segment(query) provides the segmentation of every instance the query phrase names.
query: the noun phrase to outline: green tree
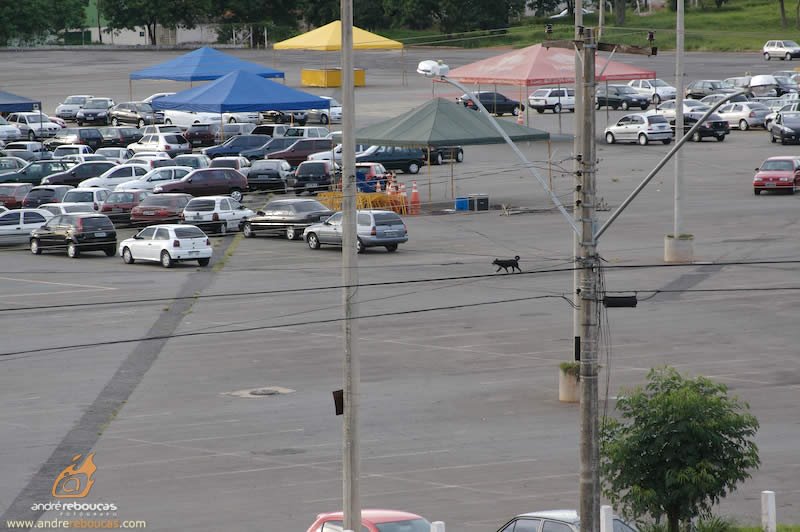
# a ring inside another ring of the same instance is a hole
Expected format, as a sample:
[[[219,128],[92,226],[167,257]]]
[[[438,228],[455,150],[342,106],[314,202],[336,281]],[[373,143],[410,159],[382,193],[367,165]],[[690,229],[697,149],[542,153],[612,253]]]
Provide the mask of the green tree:
[[[506,28],[512,18],[518,17],[524,10],[526,0],[440,0],[440,29],[445,33]]]
[[[17,2],[0,2],[0,45],[7,45],[12,40],[16,39],[26,42],[45,35],[49,32],[55,32],[73,28],[81,28],[84,23],[84,11],[89,0],[26,0]]]
[[[666,514],[669,532],[678,532],[680,522],[710,512],[711,506],[736,488],[737,484],[750,477],[749,471],[759,466],[758,450],[754,440],[758,427],[757,419],[750,414],[748,405],[727,394],[727,387],[703,377],[691,378],[682,377],[674,368],[651,369],[645,388],[637,388],[619,399],[617,405],[621,420],[608,420],[602,429],[601,466],[604,494],[627,515],[633,517],[647,515],[658,521]]]
[[[146,27],[149,39],[152,45],[157,44],[156,35],[156,26],[172,27],[181,26],[191,28],[211,14],[212,7],[211,0],[172,0],[166,1],[144,0],[103,0],[101,7],[102,14],[106,19],[110,27],[116,29],[128,29],[133,30],[142,26]]]

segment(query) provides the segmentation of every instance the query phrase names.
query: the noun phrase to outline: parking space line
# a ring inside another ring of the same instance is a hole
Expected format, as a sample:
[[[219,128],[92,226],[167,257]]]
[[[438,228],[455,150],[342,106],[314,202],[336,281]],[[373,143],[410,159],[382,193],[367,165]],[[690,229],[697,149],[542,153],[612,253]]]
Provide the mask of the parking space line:
[[[60,286],[83,288],[87,288],[101,290],[117,290],[117,288],[100,286],[98,285],[87,285],[76,283],[68,283],[48,281],[35,280],[29,279],[24,279],[9,277],[0,276],[0,280],[5,280],[21,282],[27,282],[37,284],[55,285]]]

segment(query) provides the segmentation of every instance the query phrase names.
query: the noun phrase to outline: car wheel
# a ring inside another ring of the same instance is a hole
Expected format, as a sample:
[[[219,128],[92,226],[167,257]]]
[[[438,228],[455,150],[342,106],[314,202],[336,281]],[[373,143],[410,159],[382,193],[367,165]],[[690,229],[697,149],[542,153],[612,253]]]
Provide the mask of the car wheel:
[[[699,132],[695,132],[692,136],[691,140],[695,142],[701,142],[702,138]]]
[[[406,172],[412,174],[416,174],[418,173],[420,168],[418,163],[414,162],[412,162],[408,164]]]
[[[235,117],[230,117],[228,123],[232,124],[236,123],[236,121]]]
[[[173,265],[173,261],[168,251],[164,249],[161,253],[160,258],[161,265],[165,268],[171,268]]]
[[[33,130],[29,130],[28,135],[28,139],[32,141],[35,140],[35,133]],[[80,126],[80,122],[78,125]]]
[[[560,104],[556,103],[553,108],[553,113],[557,114],[561,112],[562,109]]]
[[[659,105],[662,101],[661,97],[657,93],[653,95],[652,100],[653,104],[655,105]]]
[[[32,254],[36,255],[40,255],[42,252],[39,240],[35,238],[33,238],[30,242],[30,250]]]
[[[137,123],[137,127],[141,129],[142,128],[145,126],[145,120],[140,118]]]
[[[615,142],[615,138],[612,132],[607,132],[605,136],[606,143],[609,144],[614,144]]]
[[[662,142],[663,144],[668,145],[671,143],[672,139],[663,139]]]
[[[741,119],[739,122],[739,130],[742,131],[746,131],[749,129],[749,125],[747,121],[745,119]]]
[[[760,196],[761,192],[762,191],[758,189],[754,189],[754,193],[756,196]]]
[[[544,113],[544,109],[542,108],[538,108],[536,109],[539,114],[543,114]]]
[[[443,157],[441,153],[439,153],[441,152],[437,153],[434,162],[434,164],[438,165],[442,165],[443,163]]]
[[[255,232],[252,228],[251,224],[249,222],[245,222],[243,225],[242,230],[243,236],[246,238],[252,238],[256,236]]]
[[[104,249],[106,256],[111,257],[112,257],[116,254],[116,250],[115,246],[110,246]]]
[[[515,107],[511,110],[511,114],[514,116],[518,116],[520,114],[520,110],[519,107]]]
[[[649,142],[648,138],[645,133],[640,133],[638,136],[638,144],[644,146],[648,144]]]
[[[767,120],[769,121],[765,121],[764,126],[765,129],[769,131],[771,128],[771,121]]]
[[[310,249],[319,249],[320,247],[320,243],[316,234],[314,233],[309,233],[307,236],[307,243]]]
[[[125,247],[123,250],[122,257],[124,263],[127,264],[133,264],[135,261],[129,248]]]
[[[641,108],[643,111],[647,109],[649,107],[649,103],[646,103],[642,105]]]
[[[601,109],[601,105],[599,101],[597,102],[596,102],[595,106],[597,110]]]
[[[460,163],[463,162],[464,158],[463,150],[459,149],[457,153],[456,152],[456,156],[455,160]]]
[[[165,118],[165,125],[172,125],[172,123],[171,119],[167,118],[166,120]]]
[[[770,139],[772,143],[776,143],[776,139],[774,135],[771,132],[770,135]]]
[[[791,61],[792,59],[792,57],[790,53],[786,53],[784,59],[787,61]]]
[[[231,198],[238,202],[242,201],[242,195],[243,197],[241,190],[237,188],[231,190],[230,194]]]
[[[210,262],[210,258],[199,258],[198,261],[199,266],[204,267],[208,266]]]
[[[782,137],[784,136],[781,136],[780,141],[782,145],[786,145],[787,143],[787,141]]]
[[[393,252],[397,251],[398,247],[398,244],[394,243],[395,244],[390,244],[385,246],[387,252]]]
[[[320,118],[320,122],[321,124],[326,125],[329,123],[329,117],[325,114],[323,113]]]
[[[725,139],[726,135],[718,135],[717,137],[716,135],[716,140],[719,142],[723,142]]]
[[[290,226],[286,228],[286,238],[289,240],[294,240],[298,238],[298,237],[302,234],[297,231],[297,229],[292,226]]]
[[[621,104],[621,107],[623,111],[627,111],[629,109],[629,105],[627,101],[623,101]]]
[[[363,253],[365,249],[365,248],[361,239],[359,238],[358,237],[356,247],[357,253]]]
[[[111,124],[116,127],[117,126],[119,125],[119,121],[117,117],[113,117],[111,120]]]
[[[73,242],[69,242],[67,245],[67,256],[71,258],[77,258],[80,254],[76,244]]]
[[[618,110],[619,109],[619,105],[616,105],[612,106],[613,111],[614,110]]]
[[[764,58],[766,61],[770,61],[771,58],[769,53],[764,53]]]

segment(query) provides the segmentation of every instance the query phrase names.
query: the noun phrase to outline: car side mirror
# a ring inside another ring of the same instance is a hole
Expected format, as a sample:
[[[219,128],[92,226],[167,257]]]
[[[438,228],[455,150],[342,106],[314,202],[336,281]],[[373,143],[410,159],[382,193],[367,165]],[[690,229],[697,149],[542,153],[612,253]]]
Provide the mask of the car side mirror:
[[[260,216],[266,215],[265,214],[265,212],[263,210],[259,210],[255,213]]]
[[[188,178],[187,181],[189,183],[190,183],[194,180],[192,178]]]
[[[238,210],[245,210],[245,207],[242,205],[241,204],[238,208]]]
[[[138,240],[142,239],[142,238],[139,234],[133,236],[133,239]]]

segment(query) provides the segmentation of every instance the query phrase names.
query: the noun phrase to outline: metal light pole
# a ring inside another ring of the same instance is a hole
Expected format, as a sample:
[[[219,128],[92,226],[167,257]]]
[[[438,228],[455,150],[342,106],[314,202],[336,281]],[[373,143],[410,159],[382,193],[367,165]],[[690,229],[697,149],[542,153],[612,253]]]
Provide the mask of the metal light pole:
[[[575,51],[574,63],[575,81],[575,131],[573,147],[573,153],[575,157],[574,166],[574,171],[576,178],[576,184],[580,183],[579,176],[582,168],[581,160],[576,156],[583,151],[583,139],[584,131],[580,121],[583,115],[584,103],[584,91],[582,49],[578,46]],[[573,313],[573,359],[578,362],[581,357],[581,299],[577,291],[580,284],[580,274],[577,268],[577,262],[581,252],[581,234],[577,231],[573,236],[573,257],[576,267],[573,273],[573,300],[574,304]],[[583,11],[582,0],[576,0],[574,7],[575,28],[574,37],[577,44],[583,40]],[[580,226],[580,210],[577,206],[582,195],[577,185],[573,195],[573,210],[576,226]]]
[[[344,411],[343,446],[343,509],[345,530],[361,531],[359,436],[358,414],[360,399],[360,373],[358,343],[358,320],[353,318],[358,316],[358,283],[356,207],[355,152],[355,133],[353,47],[353,0],[341,0],[341,28],[342,106],[342,208],[343,214],[342,233],[343,245],[342,254],[343,302],[345,314],[343,325],[344,357],[344,382],[343,389]]]

